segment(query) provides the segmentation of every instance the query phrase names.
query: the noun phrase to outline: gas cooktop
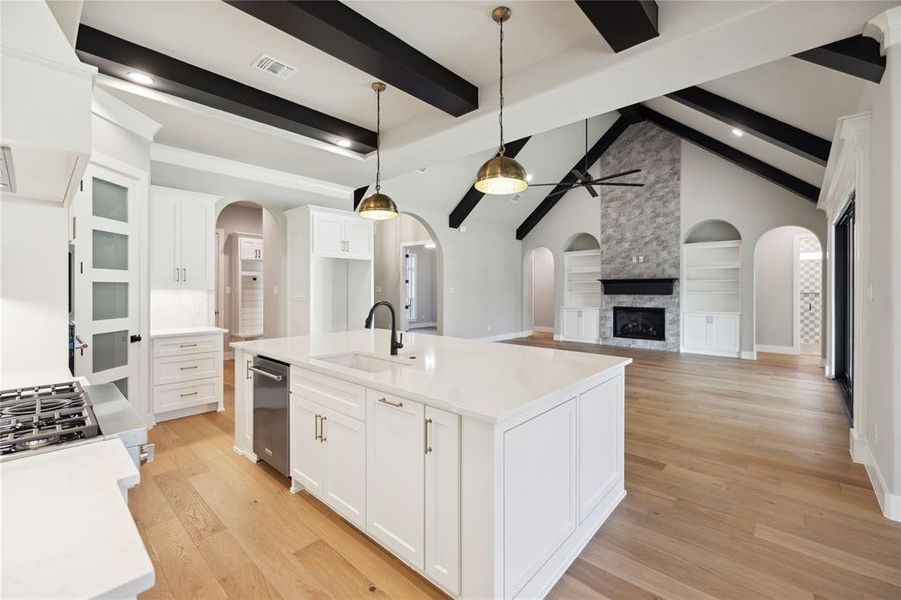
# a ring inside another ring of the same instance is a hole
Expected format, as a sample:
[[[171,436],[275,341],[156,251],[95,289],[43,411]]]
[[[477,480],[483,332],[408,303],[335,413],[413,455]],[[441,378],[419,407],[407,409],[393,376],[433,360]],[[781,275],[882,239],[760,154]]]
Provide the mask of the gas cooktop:
[[[101,433],[94,415],[89,396],[77,381],[44,385],[0,391],[0,460],[25,455],[50,447],[77,442],[95,437]]]

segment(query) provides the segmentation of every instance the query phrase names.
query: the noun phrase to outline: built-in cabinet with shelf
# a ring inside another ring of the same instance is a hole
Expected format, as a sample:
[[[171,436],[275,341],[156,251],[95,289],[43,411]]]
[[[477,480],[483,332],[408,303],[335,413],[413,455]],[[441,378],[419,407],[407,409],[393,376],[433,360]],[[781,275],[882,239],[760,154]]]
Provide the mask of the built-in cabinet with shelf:
[[[263,241],[261,237],[238,233],[232,235],[233,240],[232,245],[232,283],[233,335],[244,339],[262,336],[264,331],[264,278]]]
[[[741,288],[741,242],[737,240],[689,243],[683,244],[682,265],[682,351],[687,352],[731,356],[737,356],[740,352]]]
[[[360,329],[373,300],[373,224],[352,212],[312,206],[305,206],[287,212],[288,248],[288,335],[304,335]]]
[[[213,290],[215,286],[214,259],[215,245],[215,204],[219,197],[182,190],[153,185],[150,194],[150,237],[149,241],[151,288],[198,289]]]
[[[572,251],[564,252],[564,301],[561,310],[562,338],[566,340],[588,341],[597,343],[600,339],[600,312],[602,293],[601,288],[600,249]]]

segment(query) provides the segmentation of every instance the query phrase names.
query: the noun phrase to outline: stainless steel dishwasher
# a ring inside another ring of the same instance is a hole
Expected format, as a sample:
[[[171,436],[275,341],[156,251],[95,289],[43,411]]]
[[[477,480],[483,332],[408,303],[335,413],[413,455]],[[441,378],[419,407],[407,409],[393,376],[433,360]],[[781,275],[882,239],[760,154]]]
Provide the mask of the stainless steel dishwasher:
[[[285,476],[289,476],[289,364],[260,356],[256,356],[250,369],[254,374],[253,391],[253,449],[258,458],[266,462]]]

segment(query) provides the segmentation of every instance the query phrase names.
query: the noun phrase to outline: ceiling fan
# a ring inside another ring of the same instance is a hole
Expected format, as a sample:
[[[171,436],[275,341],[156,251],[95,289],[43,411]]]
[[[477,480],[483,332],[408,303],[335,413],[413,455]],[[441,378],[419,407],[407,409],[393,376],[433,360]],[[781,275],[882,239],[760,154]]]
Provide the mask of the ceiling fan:
[[[585,156],[583,170],[573,169],[571,172],[576,179],[574,182],[546,183],[530,184],[530,187],[553,186],[561,186],[565,188],[547,195],[547,197],[563,194],[578,187],[584,187],[592,197],[600,197],[594,186],[640,187],[644,187],[645,183],[633,182],[615,182],[611,180],[641,172],[641,169],[634,169],[602,177],[592,178],[589,173],[588,156],[588,119],[585,119]]]

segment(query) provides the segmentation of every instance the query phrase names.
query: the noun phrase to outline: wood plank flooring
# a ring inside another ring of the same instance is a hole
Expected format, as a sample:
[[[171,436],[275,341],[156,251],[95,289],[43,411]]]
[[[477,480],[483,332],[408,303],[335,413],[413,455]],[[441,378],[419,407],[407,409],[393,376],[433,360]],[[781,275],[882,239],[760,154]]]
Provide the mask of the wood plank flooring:
[[[650,598],[807,598],[901,598],[901,524],[883,519],[863,468],[851,462],[848,452],[848,427],[835,390],[813,358],[763,354],[757,362],[555,342],[546,334],[510,342],[633,357],[626,381],[626,498],[549,595],[555,599]],[[157,569],[157,585],[141,598],[439,598],[442,593],[305,493],[290,495],[285,479],[264,465],[254,465],[233,452],[233,366],[226,364],[226,411],[161,423],[149,434],[157,446],[156,461],[142,468],[142,482],[130,495],[131,510]]]

